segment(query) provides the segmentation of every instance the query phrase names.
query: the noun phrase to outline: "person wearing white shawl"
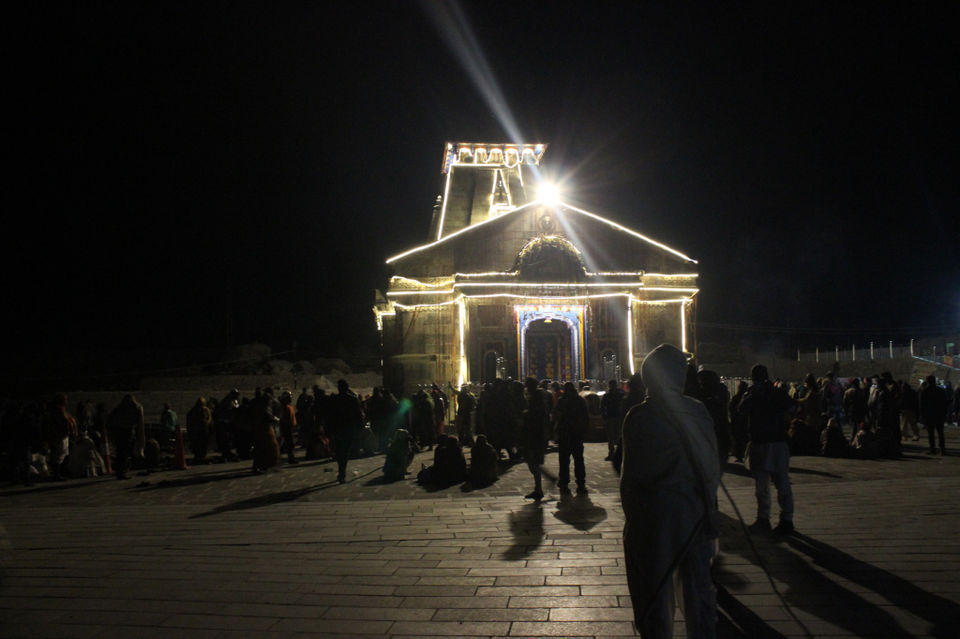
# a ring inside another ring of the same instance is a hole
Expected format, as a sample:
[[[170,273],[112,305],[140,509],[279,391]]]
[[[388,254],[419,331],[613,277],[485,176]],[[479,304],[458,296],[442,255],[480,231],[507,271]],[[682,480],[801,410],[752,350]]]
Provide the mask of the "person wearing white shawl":
[[[684,353],[672,345],[665,344],[652,351],[642,363],[641,376],[647,390],[647,399],[628,413],[623,424],[623,456],[620,492],[625,515],[624,548],[627,577],[634,613],[634,623],[642,638],[672,638],[675,580],[688,637],[715,638],[716,612],[716,591],[711,580],[710,565],[717,536],[717,494],[719,471],[716,439],[711,417],[702,402],[683,394],[687,363]]]

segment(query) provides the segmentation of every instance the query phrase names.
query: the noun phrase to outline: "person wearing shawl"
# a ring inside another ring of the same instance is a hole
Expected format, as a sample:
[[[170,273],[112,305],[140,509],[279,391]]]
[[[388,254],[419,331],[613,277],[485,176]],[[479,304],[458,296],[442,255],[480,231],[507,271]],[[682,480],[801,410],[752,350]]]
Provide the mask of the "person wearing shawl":
[[[674,576],[678,577],[678,594],[689,637],[707,638],[715,636],[716,614],[716,592],[711,580],[710,565],[718,532],[716,494],[719,481],[719,465],[713,421],[702,402],[683,394],[688,362],[684,353],[672,345],[664,344],[645,357],[641,370],[642,380],[647,390],[647,399],[628,413],[622,426],[623,455],[620,491],[626,521],[624,529],[624,551],[628,584],[634,611],[634,623],[642,638],[672,638],[674,608]]]

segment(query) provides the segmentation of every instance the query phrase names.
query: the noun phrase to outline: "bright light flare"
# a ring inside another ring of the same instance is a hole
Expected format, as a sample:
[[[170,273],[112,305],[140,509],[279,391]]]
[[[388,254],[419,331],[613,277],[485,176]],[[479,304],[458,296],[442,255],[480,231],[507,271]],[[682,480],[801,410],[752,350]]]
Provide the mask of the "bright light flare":
[[[538,200],[547,205],[554,206],[559,203],[560,193],[559,187],[553,183],[545,181],[539,183],[538,187],[537,196]]]

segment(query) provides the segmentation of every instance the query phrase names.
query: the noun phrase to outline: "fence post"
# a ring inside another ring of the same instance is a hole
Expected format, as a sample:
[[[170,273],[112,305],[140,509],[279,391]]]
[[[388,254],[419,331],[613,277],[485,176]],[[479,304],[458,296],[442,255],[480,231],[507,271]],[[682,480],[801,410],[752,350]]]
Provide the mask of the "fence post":
[[[835,361],[840,361],[839,352],[839,346],[837,345],[835,345]]]
[[[912,337],[910,340],[910,354],[912,358],[914,355],[914,340]]]
[[[851,345],[852,351],[852,361],[856,362],[856,349],[855,344],[853,344]]]
[[[815,352],[815,359],[816,363],[819,363],[819,347],[816,347]]]
[[[893,359],[893,351],[892,340],[890,340],[889,343],[889,349],[890,359]]]
[[[801,360],[801,352],[799,348],[797,350],[797,361],[800,362]]]
[[[870,358],[872,362],[874,359],[874,342],[870,341]]]

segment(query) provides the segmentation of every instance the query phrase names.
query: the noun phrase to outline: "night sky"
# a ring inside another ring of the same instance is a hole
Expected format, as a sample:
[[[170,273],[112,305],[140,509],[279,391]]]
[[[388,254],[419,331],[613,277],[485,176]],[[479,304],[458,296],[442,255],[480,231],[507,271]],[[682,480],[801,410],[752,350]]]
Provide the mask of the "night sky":
[[[386,284],[385,258],[426,241],[446,140],[508,142],[511,130],[450,45],[463,42],[495,80],[523,142],[548,142],[542,170],[565,184],[566,199],[675,247],[701,262],[700,339],[735,339],[729,327],[788,343],[815,340],[826,346],[849,339],[904,339],[960,326],[960,229],[958,209],[958,41],[949,4],[871,3],[658,3],[462,2],[429,5],[405,2],[323,3],[27,3],[5,21],[9,157],[11,163],[2,236],[8,360],[82,348],[155,346],[175,348],[261,341],[281,352],[296,341],[321,353],[340,353],[371,342],[373,290]]]

